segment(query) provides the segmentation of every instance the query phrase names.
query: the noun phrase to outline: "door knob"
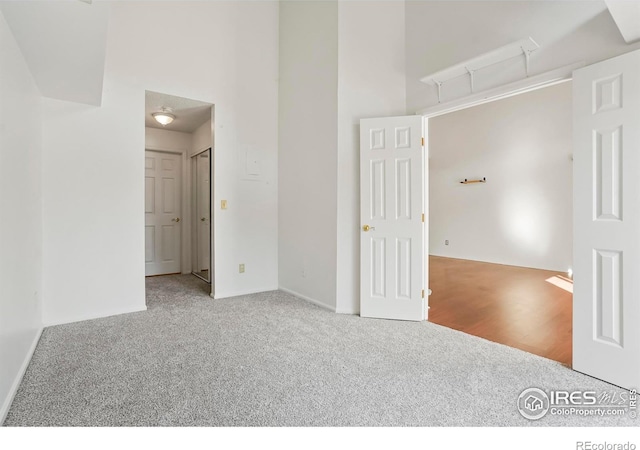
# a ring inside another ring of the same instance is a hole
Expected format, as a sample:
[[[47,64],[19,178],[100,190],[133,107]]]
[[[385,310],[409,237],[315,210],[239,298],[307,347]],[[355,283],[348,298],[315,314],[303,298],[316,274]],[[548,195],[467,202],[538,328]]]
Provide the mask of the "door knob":
[[[206,220],[205,216],[204,218],[203,216],[200,220],[203,222],[207,221]]]
[[[180,222],[180,218],[173,218],[172,221],[176,222]]]
[[[375,231],[375,227],[374,227],[367,225],[363,225],[362,229],[366,232],[371,231]]]

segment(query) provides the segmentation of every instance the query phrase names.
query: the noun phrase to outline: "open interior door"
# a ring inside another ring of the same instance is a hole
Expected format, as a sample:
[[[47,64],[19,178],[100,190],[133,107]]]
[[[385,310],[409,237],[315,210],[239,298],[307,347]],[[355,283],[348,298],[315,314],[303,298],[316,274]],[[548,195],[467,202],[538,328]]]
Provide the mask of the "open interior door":
[[[573,77],[574,116],[574,262],[573,353],[573,369],[625,388],[640,388],[640,75],[640,50],[576,70]]]
[[[424,184],[425,164],[423,138],[423,116],[408,116],[376,119],[361,119],[360,125],[361,217],[361,293],[360,316],[366,317],[421,321],[426,319],[425,294],[427,275],[425,259],[425,195]]]

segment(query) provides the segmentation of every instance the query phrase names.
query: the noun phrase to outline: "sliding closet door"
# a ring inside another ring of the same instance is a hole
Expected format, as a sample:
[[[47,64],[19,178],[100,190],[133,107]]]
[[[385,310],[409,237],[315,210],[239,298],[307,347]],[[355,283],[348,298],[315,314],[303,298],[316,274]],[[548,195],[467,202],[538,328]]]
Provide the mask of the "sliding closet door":
[[[207,150],[192,157],[192,273],[209,282],[211,281],[211,172],[211,151]]]

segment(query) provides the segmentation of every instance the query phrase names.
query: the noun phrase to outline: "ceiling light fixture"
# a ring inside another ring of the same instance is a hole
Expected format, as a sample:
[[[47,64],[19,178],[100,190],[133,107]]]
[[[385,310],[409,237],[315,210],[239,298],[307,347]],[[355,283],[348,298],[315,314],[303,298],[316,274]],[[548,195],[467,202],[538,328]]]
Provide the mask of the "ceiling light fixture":
[[[167,107],[162,107],[160,112],[153,113],[152,115],[157,122],[164,126],[170,124],[175,119],[175,115],[172,114],[172,109]]]

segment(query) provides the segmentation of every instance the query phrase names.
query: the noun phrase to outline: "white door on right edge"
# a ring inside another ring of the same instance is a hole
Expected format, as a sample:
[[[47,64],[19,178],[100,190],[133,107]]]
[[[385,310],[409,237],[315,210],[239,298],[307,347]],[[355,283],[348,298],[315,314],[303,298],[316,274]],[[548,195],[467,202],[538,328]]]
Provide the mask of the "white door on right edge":
[[[640,387],[640,50],[576,70],[573,77],[574,115],[574,284],[573,331],[573,369],[625,388]]]

